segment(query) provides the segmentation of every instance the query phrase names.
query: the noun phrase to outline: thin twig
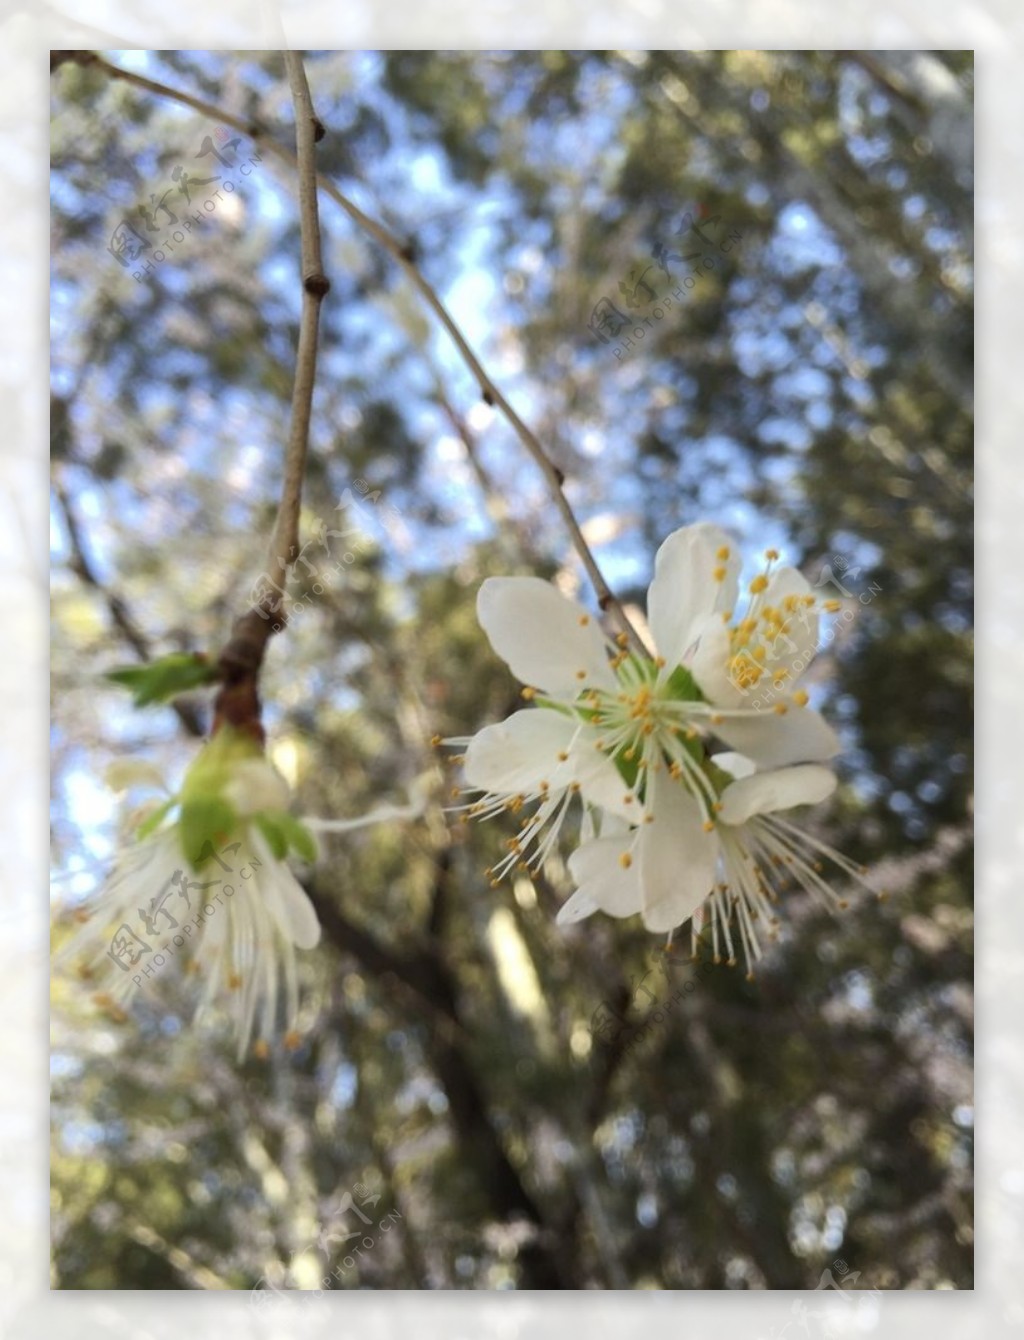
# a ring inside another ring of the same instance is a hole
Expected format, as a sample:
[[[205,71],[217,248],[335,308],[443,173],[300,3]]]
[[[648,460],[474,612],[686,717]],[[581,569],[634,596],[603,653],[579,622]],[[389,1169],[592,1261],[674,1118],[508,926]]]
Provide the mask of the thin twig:
[[[300,220],[302,301],[288,443],[286,448],[281,499],[269,551],[268,570],[281,587],[298,555],[299,525],[316,372],[321,302],[331,286],[322,266],[314,144],[323,137],[323,128],[315,114],[301,56],[287,50],[282,52],[293,100],[296,149],[293,159],[297,169]],[[237,620],[218,661],[224,681],[215,704],[214,732],[224,722],[262,738],[258,681],[266,646],[272,633],[285,622],[283,615],[271,620],[266,609],[251,608]]]
[[[323,135],[323,129],[315,114],[301,56],[288,50],[283,53],[294,106],[301,236],[302,303],[295,377],[293,389],[291,427],[286,455],[282,499],[270,551],[270,572],[285,571],[294,560],[292,551],[298,548],[300,508],[316,372],[320,306],[331,284],[323,272],[319,220],[315,144]]]
[[[321,175],[318,184],[368,236],[378,243],[401,268],[447,332],[478,385],[484,400],[499,409],[541,472],[552,499],[565,524],[574,547],[595,589],[600,607],[612,615],[638,653],[646,657],[649,653],[601,572],[563,489],[564,473],[553,463],[543,445],[494,383],[432,285],[426,280],[416,263],[413,247],[360,209],[330,181]],[[293,167],[298,167],[297,157],[260,127],[200,98],[118,66],[97,55],[95,63],[109,75],[159,96],[174,100],[262,142],[273,155]]]

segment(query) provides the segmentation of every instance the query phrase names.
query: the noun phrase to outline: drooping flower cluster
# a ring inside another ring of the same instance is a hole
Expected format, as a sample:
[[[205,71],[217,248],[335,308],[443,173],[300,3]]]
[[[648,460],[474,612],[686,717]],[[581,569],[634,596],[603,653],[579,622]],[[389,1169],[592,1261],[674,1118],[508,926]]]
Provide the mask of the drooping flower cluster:
[[[749,968],[762,955],[760,929],[776,926],[773,905],[785,883],[796,883],[835,907],[843,904],[822,875],[825,859],[856,880],[862,871],[782,816],[795,806],[821,801],[835,788],[835,776],[824,764],[839,751],[839,737],[812,707],[800,681],[816,650],[820,612],[838,609],[836,601],[820,601],[797,569],[778,565],[778,553],[768,549],[765,568],[748,583],[744,608],[738,608],[740,558],[725,532],[704,522],[672,533],[658,551],[648,598],[648,622],[655,649],[651,657],[633,649],[624,633],[612,644],[588,611],[539,578],[487,578],[478,593],[478,618],[493,647],[523,684],[529,707],[467,739],[444,742],[465,749],[462,761],[469,798],[464,817],[521,816],[519,834],[508,840],[508,854],[491,870],[494,884],[515,868],[537,868],[551,851],[575,799],[583,803],[582,842],[568,862],[577,888],[558,914],[562,924],[602,911],[619,918],[639,913],[651,931],[670,932],[692,918],[693,937],[710,928],[715,954],[736,961],[737,941]]]
[[[290,789],[252,737],[225,725],[205,744],[185,776],[181,790],[148,810],[91,909],[76,914],[80,925],[61,952],[61,961],[76,960],[82,976],[99,986],[95,999],[118,1017],[134,992],[170,964],[195,973],[203,984],[196,1018],[218,1003],[225,1004],[233,1017],[241,1059],[255,1033],[257,1054],[266,1054],[269,1042],[283,1023],[286,1045],[295,1045],[298,1004],[296,949],[310,949],[319,942],[320,925],[310,900],[286,862],[290,852],[308,862],[316,857],[316,845],[308,826],[289,814]],[[144,764],[115,766],[114,787],[162,785],[155,769]]]

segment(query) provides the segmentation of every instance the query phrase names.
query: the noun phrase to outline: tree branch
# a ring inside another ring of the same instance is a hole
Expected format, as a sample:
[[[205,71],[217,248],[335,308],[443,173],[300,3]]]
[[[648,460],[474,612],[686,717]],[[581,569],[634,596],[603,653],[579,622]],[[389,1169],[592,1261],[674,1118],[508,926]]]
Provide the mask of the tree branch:
[[[567,528],[572,543],[592,583],[601,609],[610,612],[638,654],[648,657],[648,651],[601,572],[563,489],[564,474],[553,462],[541,442],[494,383],[432,285],[426,280],[416,263],[414,248],[361,210],[330,181],[321,175],[317,179],[321,190],[331,197],[358,227],[370,237],[398,264],[451,338],[462,359],[479,386],[483,400],[499,409],[544,477],[550,495]],[[155,95],[172,99],[262,142],[273,155],[290,166],[302,170],[301,160],[259,126],[200,98],[118,66],[97,55],[95,64],[112,78],[122,80]]]
[[[292,549],[298,547],[299,518],[316,372],[320,306],[331,285],[322,267],[315,151],[315,143],[323,137],[323,128],[315,114],[302,60],[295,52],[283,52],[294,105],[301,237],[302,304],[295,378],[293,387],[291,427],[286,456],[281,504],[270,552],[270,571],[284,570],[293,562]]]
[[[301,56],[287,50],[283,56],[293,100],[300,218],[302,298],[289,436],[285,456],[281,500],[268,555],[268,571],[283,584],[298,552],[299,525],[316,370],[321,302],[331,286],[322,267],[315,154],[315,145],[324,132],[314,110]],[[282,613],[272,620],[267,609],[251,608],[238,619],[218,660],[224,682],[215,702],[214,732],[225,723],[263,739],[257,681],[269,637],[286,622]]]

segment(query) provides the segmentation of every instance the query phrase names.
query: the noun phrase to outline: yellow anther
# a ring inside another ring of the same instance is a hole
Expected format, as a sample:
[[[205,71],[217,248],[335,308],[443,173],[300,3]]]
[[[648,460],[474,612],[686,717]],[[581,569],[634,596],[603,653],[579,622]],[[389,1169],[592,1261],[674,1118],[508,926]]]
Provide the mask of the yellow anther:
[[[838,612],[841,608],[841,603],[837,600],[828,600],[823,603],[823,608],[830,613]]]
[[[795,705],[802,707],[806,705],[809,699],[807,692],[803,690],[798,690],[792,694],[792,700]]]
[[[727,546],[721,546],[716,552],[716,558],[720,561],[727,561],[730,555],[730,548]]]
[[[716,567],[713,571],[713,577],[716,582],[723,582],[727,574],[727,570],[723,567]]]
[[[715,825],[714,821],[708,819],[703,824],[703,830],[708,833],[714,831]]]
[[[779,557],[779,553],[775,548],[770,548],[765,551],[765,558],[770,561],[776,561]]]
[[[720,714],[713,714],[710,718],[711,724],[715,726],[721,725],[724,719]]]
[[[229,989],[233,991],[239,989],[242,984],[242,976],[235,972],[233,972],[229,975],[227,984]]]
[[[434,734],[431,739],[431,745],[434,747],[438,747],[442,742],[442,737],[438,734]]]
[[[532,701],[536,696],[536,689],[528,686],[522,689],[521,694],[522,698],[527,701]]]
[[[626,648],[629,642],[629,638],[627,634],[623,632],[618,634],[615,639],[617,645],[621,648]]]
[[[566,762],[569,758],[569,753],[565,751],[560,751],[557,756],[557,757],[560,762]]]
[[[580,626],[585,626],[589,625],[590,621],[590,616],[586,614],[582,614],[579,618],[578,622]]]
[[[286,1049],[292,1051],[298,1049],[301,1044],[301,1035],[295,1030],[289,1030],[285,1035],[283,1041]]]
[[[587,679],[587,674],[586,670],[582,669],[575,672],[575,678],[580,681]]]
[[[670,766],[669,771],[669,775],[674,779],[678,780],[682,775],[682,766],[678,761],[674,761]]]
[[[666,664],[665,657],[657,656],[654,663],[657,668],[664,668]]]
[[[623,804],[631,804],[634,802],[634,798],[631,793],[627,793],[623,798]]]
[[[752,580],[749,586],[749,590],[750,594],[758,594],[764,591],[768,585],[768,579],[764,574],[760,574]]]
[[[619,858],[619,864],[624,869],[630,868],[632,864],[632,855],[628,852],[623,852]]]
[[[452,787],[450,793],[451,798],[456,799],[460,796],[461,792],[459,787]]]
[[[784,715],[787,713],[788,709],[787,705],[783,703],[775,703],[773,710],[777,715]]]
[[[261,1059],[266,1059],[269,1055],[269,1045],[264,1039],[258,1039],[253,1046],[253,1053],[256,1058]]]

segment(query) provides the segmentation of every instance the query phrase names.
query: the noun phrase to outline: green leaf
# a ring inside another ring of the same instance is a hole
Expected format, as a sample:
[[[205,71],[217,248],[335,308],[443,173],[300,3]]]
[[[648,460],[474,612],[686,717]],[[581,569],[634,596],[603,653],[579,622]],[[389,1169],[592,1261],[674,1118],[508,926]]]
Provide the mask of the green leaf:
[[[183,852],[195,871],[200,871],[212,857],[215,851],[229,842],[233,830],[237,825],[237,817],[231,806],[225,801],[215,796],[183,801],[179,820]]]
[[[289,814],[278,815],[279,821],[290,847],[300,859],[311,865],[316,860],[318,853],[317,843],[315,837],[300,821]]]
[[[169,655],[139,666],[118,667],[106,673],[105,678],[130,689],[137,707],[163,702],[198,687],[216,682],[219,677],[217,666],[204,653],[173,653]]]
[[[290,848],[302,861],[312,864],[317,859],[318,849],[314,836],[301,822],[289,814],[277,811],[263,811],[251,817],[267,841],[276,859],[285,859]]]
[[[251,816],[253,820],[266,840],[275,859],[282,860],[287,856],[288,848],[288,839],[281,822],[283,814],[265,812]]]

